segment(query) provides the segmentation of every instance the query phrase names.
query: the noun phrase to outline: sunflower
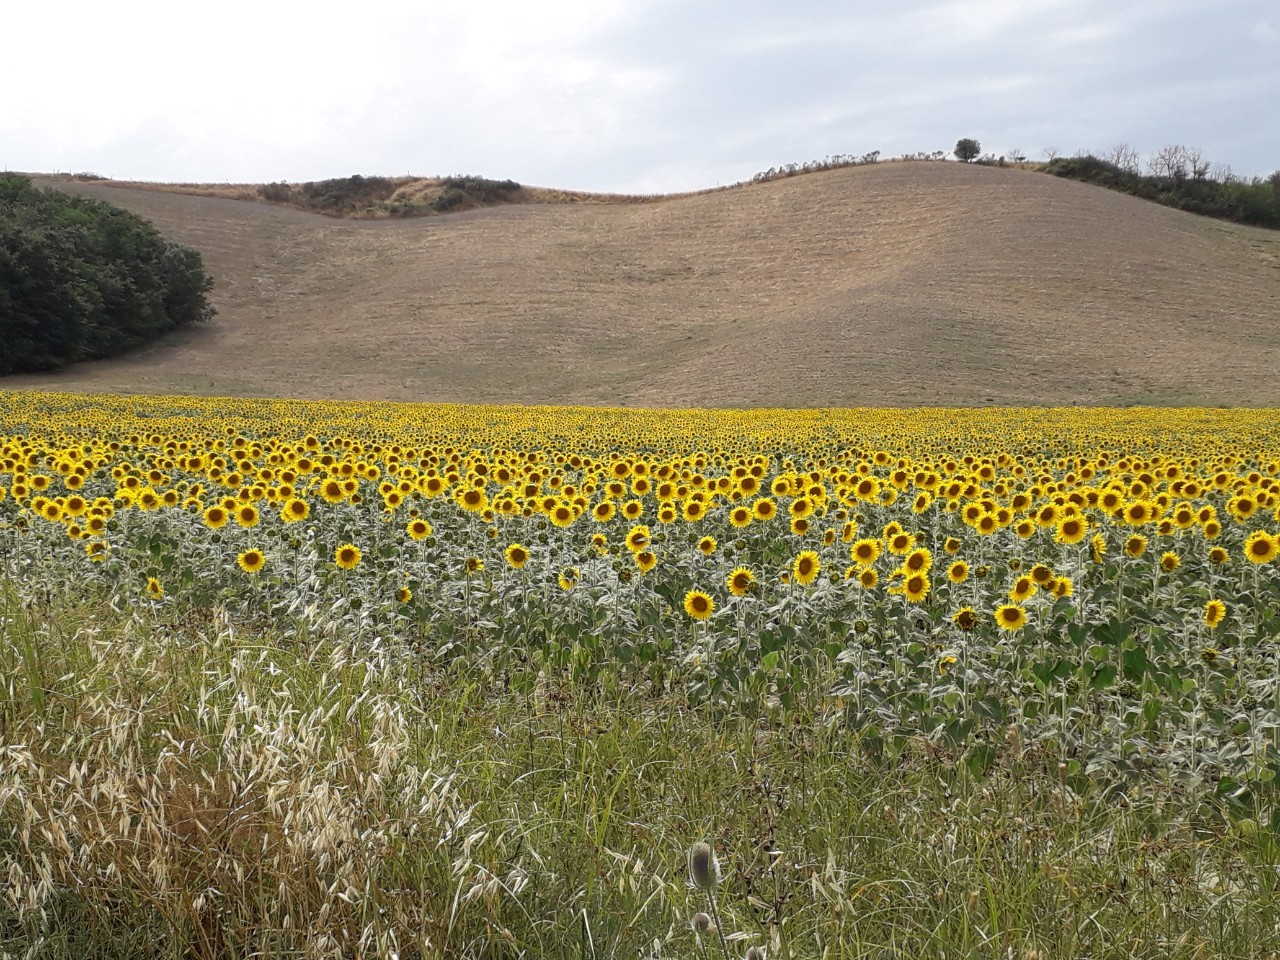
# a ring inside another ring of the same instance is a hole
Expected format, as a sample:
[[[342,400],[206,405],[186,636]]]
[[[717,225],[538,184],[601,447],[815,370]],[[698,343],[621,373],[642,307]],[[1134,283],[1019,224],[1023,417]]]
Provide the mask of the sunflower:
[[[715,604],[711,597],[703,591],[692,590],[686,593],[683,606],[686,613],[694,620],[707,620],[715,610]]]
[[[792,571],[795,582],[804,585],[809,585],[815,581],[821,569],[821,563],[817,553],[813,551],[803,551],[795,557],[792,566]]]
[[[690,499],[684,503],[682,514],[686,522],[696,522],[704,516],[706,511],[706,504],[699,500]]]
[[[790,520],[790,529],[792,533],[797,536],[803,536],[808,533],[810,526],[810,522],[808,518],[804,517],[795,517]]]
[[[1246,538],[1244,545],[1244,555],[1249,562],[1260,565],[1271,562],[1280,554],[1280,539],[1262,530],[1256,530]]]
[[[1254,498],[1246,494],[1238,494],[1229,500],[1227,506],[1228,511],[1237,522],[1242,523],[1248,519],[1258,509],[1258,503]]]
[[[1178,569],[1180,565],[1180,560],[1177,554],[1172,551],[1165,551],[1160,558],[1160,567],[1165,572],[1172,572]]]
[[[410,602],[413,596],[412,591],[408,586],[403,586],[398,588],[395,594],[395,597],[398,602],[402,604],[406,604]]]
[[[963,583],[967,580],[970,570],[969,565],[963,560],[957,560],[950,565],[947,572],[947,577],[952,583],[959,584]]]
[[[555,526],[562,528],[566,528],[572,524],[575,518],[575,514],[573,509],[570,505],[563,503],[559,503],[550,513],[550,519]]]
[[[867,565],[875,562],[881,551],[881,544],[878,539],[864,538],[854,543],[850,551],[851,559],[861,565]]]
[[[309,514],[309,506],[307,501],[294,497],[286,500],[281,509],[281,517],[284,522],[289,523],[298,522],[306,519]]]
[[[994,618],[1000,628],[1009,631],[1018,630],[1026,624],[1027,620],[1026,612],[1021,606],[1014,604],[1005,604],[998,607],[994,613]]]
[[[347,543],[339,546],[335,552],[335,562],[339,568],[346,570],[352,570],[360,563],[362,556],[361,550],[353,544]]]
[[[1032,577],[1028,576],[1020,576],[1015,582],[1009,593],[1010,599],[1016,602],[1021,603],[1033,596],[1039,591],[1036,583]]]
[[[1227,614],[1227,606],[1221,599],[1211,599],[1206,603],[1203,613],[1203,622],[1211,629],[1215,629],[1223,620]]]
[[[255,574],[262,570],[265,565],[265,557],[262,551],[255,548],[240,553],[237,559],[237,563],[240,568],[247,573]]]
[[[751,508],[757,520],[766,521],[771,519],[777,514],[777,507],[775,501],[767,497],[756,500]]]
[[[335,478],[330,478],[322,483],[320,489],[320,496],[328,503],[335,504],[345,499],[346,495],[342,481]]]
[[[528,549],[522,545],[517,543],[513,543],[506,548],[504,555],[507,563],[513,568],[517,570],[521,569],[528,561],[530,557]]]
[[[886,539],[886,546],[890,553],[901,556],[904,556],[914,548],[915,542],[915,538],[913,534],[903,532],[899,532],[894,534]]]
[[[732,509],[729,514],[729,519],[732,526],[739,529],[747,527],[752,521],[752,510],[745,506],[737,506]]]
[[[652,538],[649,527],[644,524],[633,526],[626,536],[625,542],[628,549],[634,554],[638,553],[644,550],[651,544]]]
[[[1053,571],[1047,564],[1035,564],[1032,568],[1031,573],[1032,579],[1040,586],[1044,586],[1050,582],[1053,578]]]
[[[234,514],[237,524],[243,528],[251,528],[257,525],[259,521],[259,513],[256,507],[249,503],[245,503],[237,507]]]
[[[940,675],[946,675],[952,667],[954,667],[959,659],[954,655],[946,655],[939,658],[938,663],[938,671]]]
[[[458,504],[466,511],[472,513],[483,513],[488,507],[488,500],[483,487],[470,487],[455,495]]]
[[[1015,525],[1014,529],[1017,536],[1021,539],[1029,539],[1034,535],[1037,528],[1035,523],[1028,519],[1024,519]]]
[[[1088,524],[1085,518],[1078,516],[1066,516],[1058,521],[1054,539],[1059,543],[1073,545],[1082,542],[1088,532]]]
[[[1209,562],[1216,565],[1224,565],[1228,564],[1230,559],[1228,551],[1224,548],[1220,546],[1211,548],[1208,555]]]
[[[879,575],[874,567],[864,567],[858,573],[858,579],[861,586],[865,589],[869,590],[875,588],[879,581]]]
[[[954,555],[961,549],[961,541],[954,537],[948,537],[944,543],[944,550],[949,555]]]
[[[146,583],[145,589],[148,595],[154,599],[159,600],[164,597],[164,589],[158,580],[153,577],[149,577]]]
[[[714,554],[717,548],[717,542],[713,536],[704,536],[698,541],[697,548],[704,555],[710,555]]]
[[[468,575],[475,573],[483,572],[484,568],[484,561],[480,557],[470,556],[466,558],[464,566],[465,570]]]
[[[405,530],[411,538],[416,541],[420,541],[432,535],[433,529],[431,525],[427,520],[419,518],[410,521]]]
[[[975,629],[978,623],[979,615],[972,607],[966,606],[953,613],[951,620],[960,629],[967,632]]]
[[[736,597],[743,597],[749,593],[757,580],[751,570],[745,567],[736,567],[727,577],[726,584],[731,594]]]
[[[1144,554],[1147,544],[1146,538],[1140,535],[1133,535],[1126,539],[1124,546],[1125,553],[1129,556],[1135,558],[1140,557]]]
[[[637,567],[641,573],[648,573],[656,567],[657,563],[657,555],[653,552],[646,549],[635,554],[635,562]]]
[[[1056,600],[1059,599],[1069,597],[1073,595],[1073,582],[1069,577],[1065,576],[1054,577],[1048,588]]]
[[[1123,518],[1124,522],[1131,526],[1138,526],[1149,522],[1154,519],[1156,511],[1153,504],[1149,501],[1140,499],[1131,502],[1124,507]]]
[[[914,573],[906,577],[902,585],[901,592],[911,603],[922,603],[930,591],[930,581],[924,573]]]
[[[920,547],[915,549],[908,554],[902,564],[903,569],[911,573],[925,574],[931,569],[933,561],[932,554],[927,548]]]
[[[1216,539],[1221,533],[1222,528],[1220,522],[1214,518],[1204,522],[1202,526],[1202,533],[1205,538],[1209,540]]]
[[[607,522],[612,519],[615,513],[615,506],[613,502],[609,500],[601,500],[592,510],[592,519],[596,522],[602,523]]]
[[[89,559],[93,561],[101,561],[105,559],[108,549],[108,545],[102,541],[90,541],[85,544],[85,552]]]

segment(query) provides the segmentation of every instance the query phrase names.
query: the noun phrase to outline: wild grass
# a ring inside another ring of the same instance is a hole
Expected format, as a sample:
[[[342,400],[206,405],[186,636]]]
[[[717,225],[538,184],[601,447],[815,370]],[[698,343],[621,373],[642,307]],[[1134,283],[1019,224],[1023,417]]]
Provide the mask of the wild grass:
[[[712,843],[724,875],[714,893],[729,954],[763,946],[770,957],[1273,957],[1280,933],[1275,842],[1249,818],[1224,819],[1209,802],[1154,780],[1123,789],[1074,789],[1050,747],[1008,736],[981,777],[921,738],[894,755],[866,749],[829,700],[788,708],[769,700],[715,708],[690,704],[677,691],[636,678],[608,685],[571,682],[545,672],[531,693],[441,667],[406,642],[354,643],[341,634],[178,603],[121,609],[61,589],[34,596],[0,585],[0,953],[15,957],[674,957],[719,955],[719,935],[696,936],[689,921],[707,906],[707,891],[689,884],[687,852],[699,840]]]

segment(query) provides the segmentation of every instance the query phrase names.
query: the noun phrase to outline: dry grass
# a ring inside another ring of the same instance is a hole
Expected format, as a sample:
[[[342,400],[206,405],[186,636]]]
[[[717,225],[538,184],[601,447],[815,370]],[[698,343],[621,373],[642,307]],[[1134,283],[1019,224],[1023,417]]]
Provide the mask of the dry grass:
[[[209,328],[182,333],[142,354],[40,377],[6,378],[3,387],[313,397],[647,405],[1155,404],[1279,404],[1280,235],[1185,214],[1098,188],[1012,169],[905,163],[846,169],[656,202],[520,204],[410,221],[340,221],[269,205],[103,183],[58,183],[60,187],[115,202],[151,219],[169,236],[200,249],[213,276],[219,317]]]

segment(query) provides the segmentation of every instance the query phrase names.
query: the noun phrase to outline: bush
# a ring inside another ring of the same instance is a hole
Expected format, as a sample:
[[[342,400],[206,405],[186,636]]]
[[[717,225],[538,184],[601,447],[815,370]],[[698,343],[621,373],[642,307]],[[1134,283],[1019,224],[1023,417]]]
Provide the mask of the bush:
[[[215,313],[205,297],[214,282],[205,274],[200,253],[165,240],[149,222],[109,204],[34,187],[26,177],[0,174],[0,344],[0,375],[56,369],[77,360],[105,358],[148,343],[160,335],[188,323],[206,321]]]
[[[1219,181],[1206,176],[1201,177],[1145,175],[1091,155],[1054,159],[1047,164],[1044,171],[1054,175],[1102,186],[1189,212],[1267,228],[1280,229],[1280,197],[1268,181],[1257,178],[1248,182],[1226,179]]]
[[[277,203],[286,203],[292,200],[292,187],[287,183],[281,182],[260,185],[259,190],[260,195],[264,200]]]
[[[483,202],[508,199],[509,195],[521,189],[521,184],[510,179],[499,181],[472,175],[459,175],[444,178],[445,190],[457,190],[469,195],[472,199]]]
[[[431,202],[430,209],[435,212],[442,213],[456,209],[466,203],[467,195],[462,190],[455,188],[448,188]]]
[[[302,205],[319,212],[334,214],[345,214],[369,208],[387,200],[396,191],[396,183],[389,178],[355,176],[304,183],[300,189]]]

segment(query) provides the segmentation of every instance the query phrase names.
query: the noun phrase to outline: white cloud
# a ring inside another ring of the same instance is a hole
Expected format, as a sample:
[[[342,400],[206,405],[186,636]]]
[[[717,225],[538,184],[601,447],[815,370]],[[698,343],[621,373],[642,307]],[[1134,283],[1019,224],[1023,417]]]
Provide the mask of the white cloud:
[[[1276,145],[1257,130],[1280,93],[1273,0],[1240,0],[1230,16],[1195,18],[1193,0],[898,0],[893,4],[850,4],[842,0],[499,0],[483,4],[373,0],[343,7],[296,2],[128,0],[111,7],[83,0],[17,5],[6,13],[6,36],[32,39],[8,46],[0,63],[0,86],[17,91],[0,114],[0,168],[93,170],[120,178],[223,180],[311,179],[349,174],[473,172],[581,189],[685,190],[740,178],[773,164],[880,149],[885,155],[950,148],[958,136],[975,136],[999,150],[1016,143],[1033,155],[1050,142],[1066,150],[1126,141],[1148,151],[1168,142],[1192,143],[1244,173],[1274,169]]]

